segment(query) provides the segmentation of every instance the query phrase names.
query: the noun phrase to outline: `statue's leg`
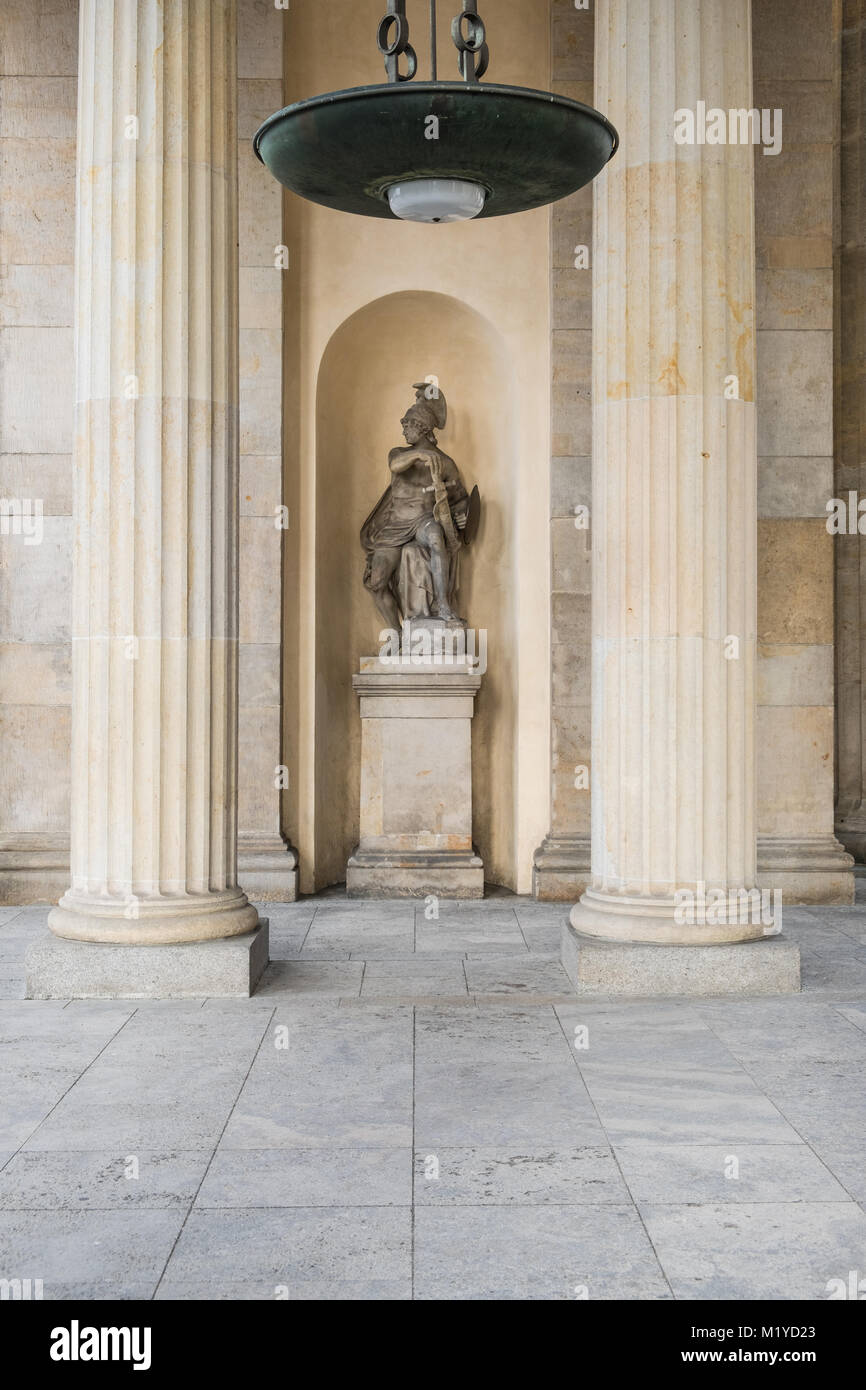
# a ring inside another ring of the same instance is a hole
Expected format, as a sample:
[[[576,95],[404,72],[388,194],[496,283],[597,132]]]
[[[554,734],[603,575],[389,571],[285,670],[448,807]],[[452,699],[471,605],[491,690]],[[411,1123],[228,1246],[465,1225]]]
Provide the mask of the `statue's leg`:
[[[399,563],[401,549],[389,547],[375,552],[372,559],[369,586],[378,611],[388,627],[399,633],[402,628],[398,606],[390,587],[390,581]]]
[[[418,538],[428,548],[435,600],[434,607],[435,616],[448,620],[458,620],[458,616],[452,609],[449,602],[449,584],[450,558],[443,529],[437,521],[429,520],[418,531]]]

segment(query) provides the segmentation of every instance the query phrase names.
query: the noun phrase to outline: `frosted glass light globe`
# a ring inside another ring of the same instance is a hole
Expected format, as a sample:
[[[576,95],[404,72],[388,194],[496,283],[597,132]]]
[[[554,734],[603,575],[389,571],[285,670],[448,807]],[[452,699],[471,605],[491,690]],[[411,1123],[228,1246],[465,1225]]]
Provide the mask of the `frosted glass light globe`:
[[[447,223],[471,219],[478,216],[484,207],[486,192],[482,185],[466,180],[430,178],[413,180],[393,185],[387,191],[388,202],[393,213],[403,220],[428,223]]]

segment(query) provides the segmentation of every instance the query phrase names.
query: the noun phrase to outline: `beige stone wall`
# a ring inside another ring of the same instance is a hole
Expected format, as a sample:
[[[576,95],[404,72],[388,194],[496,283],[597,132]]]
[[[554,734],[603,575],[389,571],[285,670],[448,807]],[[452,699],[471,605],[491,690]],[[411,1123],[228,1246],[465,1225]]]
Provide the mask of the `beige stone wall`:
[[[866,3],[862,0],[838,0],[841,12],[837,47],[841,126],[839,199],[835,246],[836,304],[835,376],[836,384],[836,459],[835,496],[847,504],[852,491],[861,499],[866,495]],[[837,835],[859,863],[866,859],[866,739],[864,735],[864,658],[862,633],[866,609],[866,539],[859,533],[833,536],[836,565],[837,780]]]
[[[0,730],[5,757],[0,761],[0,901],[52,900],[67,886],[69,837],[70,633],[73,388],[72,331],[78,6],[75,0],[4,1],[0,80],[0,497],[43,500],[44,540],[30,547],[21,536],[0,535]],[[281,532],[274,523],[281,495],[282,272],[275,268],[275,248],[283,242],[281,190],[252,155],[250,140],[261,121],[282,104],[282,13],[266,0],[238,0],[240,342],[241,402],[239,820],[241,878],[252,892],[266,896],[292,896],[296,861],[280,837],[280,805],[274,771],[281,762]]]
[[[0,49],[0,497],[41,503],[44,518],[41,544],[26,544],[22,534],[0,536],[0,901],[50,900],[66,887],[68,858],[71,547],[71,453],[73,429],[73,363],[72,342],[77,36],[77,0],[3,0]]]
[[[387,447],[400,442],[399,418],[410,402],[419,367],[438,375],[454,415],[441,440],[471,481],[481,480],[488,519],[475,556],[467,556],[467,582],[482,574],[487,555],[502,553],[508,573],[488,596],[480,583],[465,613],[471,626],[483,627],[491,608],[490,663],[497,668],[483,683],[473,728],[478,847],[492,880],[529,892],[533,854],[548,826],[549,658],[549,215],[546,210],[464,225],[425,227],[343,215],[289,198],[285,226],[297,275],[286,276],[285,492],[298,498],[299,524],[287,537],[286,565],[299,576],[295,591],[286,590],[286,689],[297,679],[297,703],[286,699],[287,747],[296,749],[298,790],[293,800],[303,889],[319,888],[341,876],[358,825],[358,713],[350,687],[358,656],[373,654],[380,625],[371,600],[362,588],[363,556],[357,539],[360,526],[388,481]],[[332,40],[323,29],[319,0],[296,0],[286,18],[286,100],[385,79],[374,36],[378,16],[363,7],[340,7],[340,25]],[[549,31],[534,4],[487,0],[482,10],[493,42],[489,80],[544,88],[549,83]],[[489,358],[463,354],[465,314],[485,324],[518,383],[509,400],[514,471],[472,420],[474,410],[486,421],[507,389],[490,375]],[[454,328],[448,341],[447,321],[404,318],[391,342],[379,340],[376,304],[393,294],[445,296]],[[327,350],[354,314],[369,312],[368,333],[343,375],[320,374]],[[327,393],[318,410],[359,421],[337,464],[322,455],[316,396],[324,384]],[[412,32],[422,74],[427,71],[426,6],[413,5]],[[449,26],[440,26],[439,75],[458,72]],[[356,400],[358,381],[377,384],[379,395],[366,407]],[[514,594],[514,620],[501,620],[508,591]]]
[[[590,792],[577,785],[576,768],[591,766],[590,672],[591,668],[591,529],[576,527],[576,509],[591,504],[592,221],[593,193],[590,186],[552,206],[550,214],[552,349],[551,415],[551,790],[549,833],[535,855],[533,891],[540,898],[574,901],[588,884],[590,864]],[[593,104],[594,9],[577,11],[570,0],[551,0],[552,90],[573,99]],[[576,265],[580,246],[590,251],[586,267]]]
[[[793,900],[848,900],[853,890],[846,859],[833,838],[833,542],[826,529],[826,502],[833,494],[833,227],[837,94],[834,76],[834,0],[753,0],[754,105],[783,111],[782,153],[755,156],[758,361],[758,593],[758,819],[760,883],[779,887]]]
[[[352,314],[387,295],[415,291],[448,295],[485,319],[520,372],[514,423],[515,472],[509,500],[519,598],[499,659],[508,665],[507,701],[479,699],[479,750],[491,786],[479,822],[497,878],[528,891],[533,850],[540,845],[535,888],[543,896],[577,897],[588,869],[589,793],[574,788],[574,767],[589,762],[589,532],[574,527],[574,507],[590,501],[590,272],[574,268],[574,247],[591,243],[591,193],[587,190],[547,212],[460,228],[412,229],[345,218],[286,198],[253,156],[248,139],[262,118],[287,100],[335,86],[381,80],[374,12],[340,6],[339,44],[322,29],[320,0],[298,0],[281,12],[268,0],[239,0],[241,424],[240,882],[287,896],[295,879],[280,829],[306,855],[305,887],[318,886],[315,842],[328,841],[327,817],[317,826],[316,740],[326,713],[316,686],[325,610],[319,564],[316,395],[319,368],[331,339]],[[755,105],[784,109],[784,144],[779,157],[756,155],[759,475],[759,827],[762,882],[781,884],[793,897],[847,898],[851,881],[833,840],[833,543],[824,526],[826,500],[834,494],[832,408],[834,188],[839,97],[833,58],[842,0],[753,0]],[[0,535],[0,900],[50,899],[64,888],[68,863],[73,259],[77,8],[75,0],[3,0],[0,91],[0,497],[43,501],[43,540],[28,547],[20,535]],[[591,101],[593,14],[553,0],[549,9],[523,0],[485,0],[492,43],[491,79],[543,87],[551,81],[564,94]],[[456,70],[447,24],[440,26],[440,73]],[[280,807],[273,772],[285,762],[291,780]],[[273,513],[282,500],[289,507],[289,532],[276,529]],[[274,247],[289,245],[290,271],[274,269]],[[424,71],[424,30],[413,19]],[[471,478],[484,471],[459,458]]]
[[[242,884],[252,894],[266,898],[291,896],[295,888],[295,856],[281,839],[280,796],[275,780],[277,767],[287,762],[281,743],[282,707],[281,676],[282,552],[285,530],[276,524],[278,508],[283,505],[281,400],[283,361],[283,279],[287,272],[277,266],[277,249],[284,244],[281,188],[253,154],[251,140],[262,120],[283,105],[282,41],[288,15],[267,0],[239,0],[238,16],[240,392],[239,871]],[[298,524],[290,509],[289,525]]]
[[[783,110],[783,148],[779,156],[756,154],[759,505],[758,813],[761,883],[782,887],[793,899],[848,900],[853,889],[846,861],[833,837],[833,547],[825,528],[826,502],[833,493],[833,227],[838,91],[834,79],[833,48],[838,6],[831,0],[753,0],[754,106]],[[551,487],[552,607],[551,805],[549,834],[535,857],[534,890],[542,898],[575,898],[587,883],[590,796],[573,784],[576,765],[589,764],[590,533],[574,529],[574,506],[589,502],[591,316],[588,273],[574,269],[574,248],[591,240],[592,191],[588,188],[551,209],[553,366]],[[552,70],[555,89],[580,100],[592,101],[593,12],[575,10],[571,0],[552,0]]]

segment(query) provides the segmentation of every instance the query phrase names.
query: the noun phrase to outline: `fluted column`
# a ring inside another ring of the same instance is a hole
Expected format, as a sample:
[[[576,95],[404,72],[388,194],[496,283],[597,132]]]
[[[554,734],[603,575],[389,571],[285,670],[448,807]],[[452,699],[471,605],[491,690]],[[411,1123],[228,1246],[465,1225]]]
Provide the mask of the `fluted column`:
[[[592,884],[571,915],[579,933],[640,942],[738,941],[762,936],[766,927],[718,904],[709,923],[686,925],[673,897],[680,890],[703,891],[754,888],[756,868],[754,740],[756,621],[756,488],[753,165],[752,144],[676,143],[677,110],[706,110],[752,108],[750,0],[600,0],[596,8],[595,103],[618,127],[622,147],[596,184],[594,247]]]
[[[71,887],[48,920],[57,936],[133,944],[203,940],[249,932],[259,919],[236,882],[237,722],[237,458],[238,454],[236,0],[82,0],[80,24],[76,276],[76,388]]]

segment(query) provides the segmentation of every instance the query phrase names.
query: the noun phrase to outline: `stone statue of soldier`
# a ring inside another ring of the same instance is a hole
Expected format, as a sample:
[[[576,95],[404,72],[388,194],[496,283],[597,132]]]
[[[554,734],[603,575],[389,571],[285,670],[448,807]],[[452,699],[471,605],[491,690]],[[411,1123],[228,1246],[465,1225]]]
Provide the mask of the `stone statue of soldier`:
[[[388,628],[399,631],[404,621],[435,620],[447,626],[466,626],[456,611],[460,551],[475,538],[480,514],[478,488],[468,493],[454,460],[439,448],[434,430],[445,428],[448,407],[440,388],[426,383],[415,384],[416,399],[401,421],[406,445],[390,450],[391,483],[361,528],[361,543],[367,557],[364,582]]]

